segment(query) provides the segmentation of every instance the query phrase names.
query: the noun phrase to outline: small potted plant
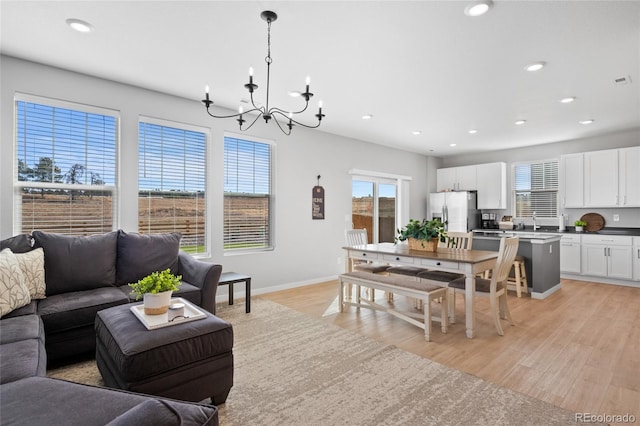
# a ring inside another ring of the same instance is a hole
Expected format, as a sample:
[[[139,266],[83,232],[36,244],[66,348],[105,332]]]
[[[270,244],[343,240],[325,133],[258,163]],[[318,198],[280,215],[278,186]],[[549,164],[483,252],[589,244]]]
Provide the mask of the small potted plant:
[[[436,251],[437,247],[439,241],[446,241],[446,232],[444,228],[444,224],[438,218],[431,220],[424,219],[421,221],[410,219],[409,224],[402,228],[397,230],[398,233],[395,242],[408,240],[409,248],[413,250]]]
[[[170,269],[154,272],[135,283],[129,284],[132,289],[132,292],[136,294],[136,301],[142,297],[144,302],[144,313],[147,315],[157,315],[166,313],[171,302],[171,296],[173,292],[177,290],[181,284],[181,280],[182,276],[177,276],[171,273]]]
[[[583,232],[585,226],[587,226],[587,222],[580,220],[576,220],[574,223],[576,233],[577,232]]]

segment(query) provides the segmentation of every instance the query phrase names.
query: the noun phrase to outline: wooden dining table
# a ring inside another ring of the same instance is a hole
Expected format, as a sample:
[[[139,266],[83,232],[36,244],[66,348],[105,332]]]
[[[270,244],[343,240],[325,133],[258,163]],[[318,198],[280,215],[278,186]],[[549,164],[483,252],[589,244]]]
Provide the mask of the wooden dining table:
[[[475,281],[476,275],[494,267],[496,263],[498,255],[497,251],[451,249],[438,247],[436,252],[431,252],[415,250],[410,250],[407,244],[379,243],[363,245],[343,247],[346,254],[346,266],[347,272],[351,272],[353,260],[363,260],[394,265],[404,265],[464,274],[466,278],[465,293],[465,310],[466,334],[468,338],[473,338],[475,333],[475,317],[474,313]]]

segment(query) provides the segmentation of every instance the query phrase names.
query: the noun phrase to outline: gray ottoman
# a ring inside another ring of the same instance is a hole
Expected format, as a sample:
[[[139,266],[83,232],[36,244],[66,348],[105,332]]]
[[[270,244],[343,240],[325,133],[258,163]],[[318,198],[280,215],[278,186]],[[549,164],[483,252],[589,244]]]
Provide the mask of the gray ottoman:
[[[106,386],[131,391],[188,401],[199,402],[209,397],[214,405],[224,403],[233,384],[233,332],[230,324],[206,311],[206,318],[149,331],[130,310],[131,305],[127,304],[106,309],[98,312],[95,320],[96,342],[96,362]]]

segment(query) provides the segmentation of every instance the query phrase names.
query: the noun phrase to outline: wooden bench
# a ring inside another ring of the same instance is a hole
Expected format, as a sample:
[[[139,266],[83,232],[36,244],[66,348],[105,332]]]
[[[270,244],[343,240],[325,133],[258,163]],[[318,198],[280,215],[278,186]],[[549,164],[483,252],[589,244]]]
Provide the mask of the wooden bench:
[[[423,283],[414,279],[401,276],[388,276],[356,271],[343,274],[339,276],[339,311],[343,313],[346,306],[363,307],[386,312],[423,329],[425,334],[425,340],[430,341],[432,325],[431,320],[440,322],[442,333],[446,333],[448,324],[447,288],[431,284]],[[361,298],[361,286],[376,289],[417,299],[423,302],[423,314],[412,312],[402,312],[390,306],[384,306],[377,304],[373,301]],[[432,317],[431,312],[431,301],[442,297],[441,312],[441,317]],[[345,286],[356,285],[356,302],[345,301]]]

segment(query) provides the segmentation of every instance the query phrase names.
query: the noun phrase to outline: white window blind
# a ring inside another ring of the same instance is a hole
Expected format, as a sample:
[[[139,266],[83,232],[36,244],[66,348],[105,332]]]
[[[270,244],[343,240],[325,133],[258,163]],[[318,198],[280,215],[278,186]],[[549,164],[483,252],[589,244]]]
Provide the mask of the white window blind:
[[[160,124],[151,119],[142,119],[139,123],[139,233],[155,233],[178,232],[182,234],[181,248],[190,253],[206,253],[206,191],[206,133],[188,128],[173,127]]]
[[[545,161],[517,164],[513,166],[513,170],[514,194],[513,199],[515,204],[514,211],[517,218],[531,217],[535,211],[537,217],[555,218],[558,214],[557,202],[558,194],[558,160]]]
[[[257,249],[268,249],[272,247],[271,224],[272,219],[271,210],[271,166],[272,148],[270,144],[240,139],[226,136],[224,140],[224,246],[225,250]]]
[[[34,103],[17,95],[15,105],[16,147],[16,173],[14,186],[17,198],[15,205],[15,230],[25,233],[36,230],[73,235],[87,235],[107,232],[114,229],[114,221],[116,181],[116,152],[118,133],[118,115],[111,111],[56,101],[39,100]]]

